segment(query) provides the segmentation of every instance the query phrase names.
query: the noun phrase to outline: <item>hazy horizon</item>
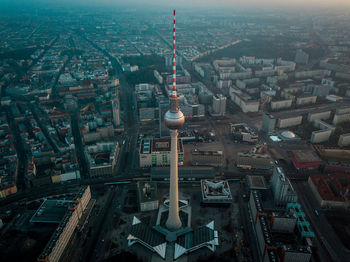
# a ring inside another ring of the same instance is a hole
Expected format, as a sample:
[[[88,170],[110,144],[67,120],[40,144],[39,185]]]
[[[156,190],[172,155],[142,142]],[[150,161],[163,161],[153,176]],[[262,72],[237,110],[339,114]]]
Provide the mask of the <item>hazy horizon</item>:
[[[304,0],[297,0],[285,2],[278,0],[175,0],[172,1],[168,0],[153,0],[149,1],[141,0],[128,0],[127,2],[120,0],[74,0],[74,2],[67,0],[53,1],[55,0],[0,0],[1,5],[6,8],[19,7],[37,7],[38,5],[43,7],[58,6],[72,7],[81,6],[97,6],[103,8],[104,6],[109,7],[111,6],[137,9],[140,8],[146,8],[150,9],[157,8],[191,8],[191,11],[203,9],[208,8],[247,8],[274,9],[297,10],[301,7],[300,11],[305,11],[305,9],[323,9],[327,8],[334,9],[342,9],[345,7],[350,7],[350,0],[309,0],[306,4]]]

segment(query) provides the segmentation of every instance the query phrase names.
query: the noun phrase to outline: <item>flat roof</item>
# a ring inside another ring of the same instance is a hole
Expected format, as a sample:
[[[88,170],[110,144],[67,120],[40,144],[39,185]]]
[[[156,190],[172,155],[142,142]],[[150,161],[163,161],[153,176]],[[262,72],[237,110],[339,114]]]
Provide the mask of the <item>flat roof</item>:
[[[158,200],[158,194],[157,187],[157,183],[153,182],[138,182],[137,185],[138,194],[140,203],[154,201]]]
[[[344,100],[342,101],[337,102],[339,103],[334,103],[330,102],[322,105],[322,111],[320,111],[320,105],[315,105],[310,107],[298,109],[299,110],[292,109],[276,112],[270,113],[276,118],[286,118],[298,116],[306,115],[309,113],[317,113],[332,110],[330,111],[335,110],[339,108],[346,107],[350,105],[349,101]]]
[[[267,189],[267,187],[265,179],[263,176],[253,175],[248,175],[247,178],[250,188],[251,189]]]
[[[315,151],[311,150],[294,150],[292,151],[294,156],[298,162],[317,162],[322,160],[318,157],[318,156]]]
[[[164,235],[155,230],[147,225],[143,223],[137,223],[129,227],[129,234],[130,234],[137,238],[141,240],[145,243],[152,247],[155,247],[162,244],[166,241]]]
[[[30,220],[30,222],[39,223],[60,223],[72,202],[71,200],[45,200],[38,209]]]
[[[251,128],[245,123],[232,124],[232,122],[230,125],[232,133],[233,132],[239,132],[241,133],[245,131],[248,133],[253,134],[251,135],[256,135],[255,131]]]
[[[270,155],[266,154],[254,153],[250,153],[238,152],[237,155],[237,157],[243,157],[256,158],[267,159],[271,159]]]
[[[143,154],[148,154],[154,152],[170,152],[171,148],[171,139],[172,138],[169,137],[165,138],[146,138],[142,140],[140,148],[140,153]],[[182,140],[180,137],[178,140],[178,152],[183,152],[183,147]]]
[[[228,199],[232,200],[231,191],[230,192],[230,187],[227,181],[223,180],[201,180],[201,187],[202,191],[203,199]]]
[[[199,150],[196,149],[191,151],[192,155],[204,155],[221,156],[223,155],[223,151],[215,151]]]
[[[278,142],[283,141],[277,136],[270,136],[270,139],[274,142]]]

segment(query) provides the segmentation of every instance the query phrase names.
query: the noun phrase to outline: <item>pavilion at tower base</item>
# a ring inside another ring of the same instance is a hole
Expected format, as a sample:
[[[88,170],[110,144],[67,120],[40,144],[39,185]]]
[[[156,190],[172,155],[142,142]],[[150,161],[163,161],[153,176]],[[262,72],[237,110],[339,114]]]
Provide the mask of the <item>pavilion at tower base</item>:
[[[130,228],[129,233],[127,238],[128,242],[128,246],[138,243],[159,255],[163,259],[169,259],[166,254],[169,254],[169,249],[171,246],[173,251],[170,259],[176,260],[182,256],[201,248],[206,247],[214,252],[219,243],[218,240],[218,231],[214,230],[214,221],[212,221],[206,225],[195,229],[188,227],[184,227],[176,231],[169,231],[166,227],[158,226],[149,226],[141,222],[138,218],[134,217],[132,226]]]

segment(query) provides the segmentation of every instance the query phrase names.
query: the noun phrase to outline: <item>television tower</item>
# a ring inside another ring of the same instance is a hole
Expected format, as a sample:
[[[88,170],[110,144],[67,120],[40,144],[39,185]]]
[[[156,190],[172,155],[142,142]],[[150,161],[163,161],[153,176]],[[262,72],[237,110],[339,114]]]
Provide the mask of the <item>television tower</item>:
[[[170,165],[170,178],[169,207],[169,211],[168,218],[166,222],[166,227],[170,230],[176,230],[181,228],[181,221],[179,215],[179,208],[178,185],[178,131],[184,124],[185,118],[183,114],[179,108],[179,100],[176,89],[176,21],[176,13],[174,9],[173,41],[173,85],[172,92],[170,98],[170,109],[166,113],[164,118],[166,127],[170,129],[171,142]]]

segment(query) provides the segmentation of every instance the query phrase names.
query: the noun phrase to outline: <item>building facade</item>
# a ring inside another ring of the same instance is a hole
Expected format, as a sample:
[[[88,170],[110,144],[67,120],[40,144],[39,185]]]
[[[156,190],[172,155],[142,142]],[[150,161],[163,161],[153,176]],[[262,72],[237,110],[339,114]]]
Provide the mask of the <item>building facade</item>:
[[[273,174],[271,180],[271,185],[274,196],[274,200],[276,204],[280,206],[289,203],[293,203],[297,202],[297,196],[289,180],[285,175],[284,170],[280,167],[276,167],[273,172]]]
[[[221,94],[219,94],[214,96],[213,97],[213,105],[212,110],[213,108],[213,113],[222,116],[224,116],[226,112],[226,97]]]
[[[266,133],[269,133],[274,131],[275,130],[276,120],[273,115],[266,113],[263,115],[262,124],[262,131]]]
[[[191,164],[195,166],[207,166],[222,167],[224,162],[224,155],[222,151],[205,151],[193,150],[191,153],[192,159]]]

